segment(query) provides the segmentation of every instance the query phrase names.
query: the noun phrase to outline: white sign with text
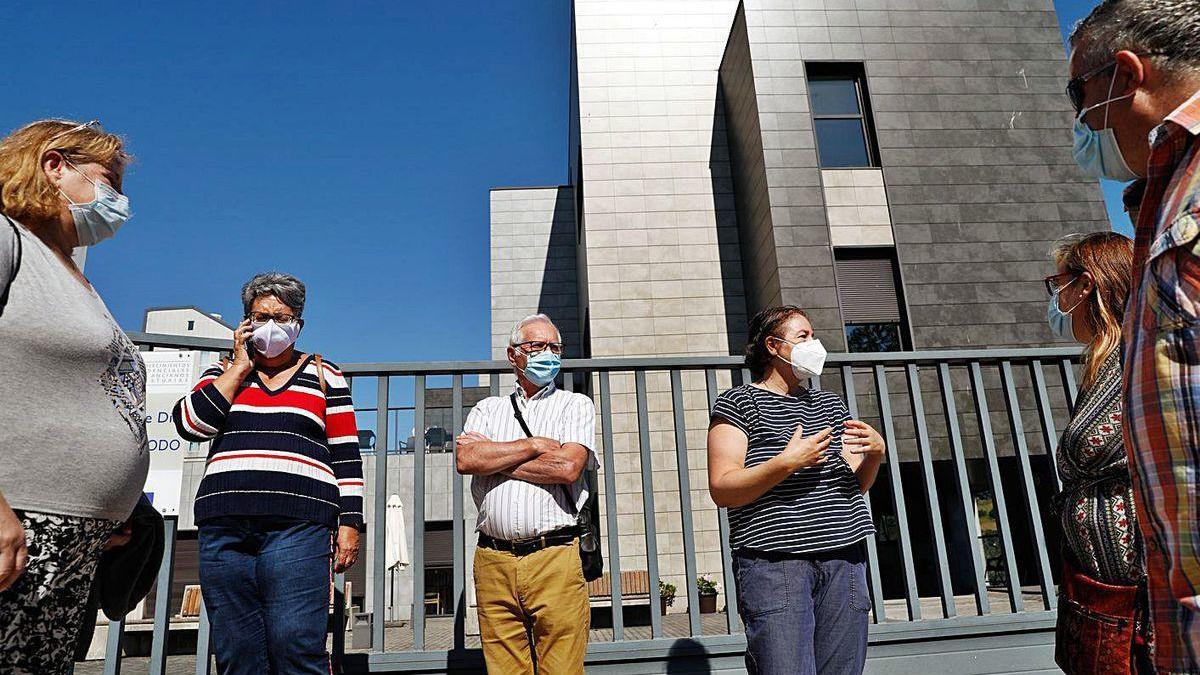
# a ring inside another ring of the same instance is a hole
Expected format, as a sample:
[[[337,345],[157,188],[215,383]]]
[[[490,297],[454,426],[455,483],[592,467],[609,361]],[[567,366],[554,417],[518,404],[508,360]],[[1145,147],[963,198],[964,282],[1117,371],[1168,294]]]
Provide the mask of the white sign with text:
[[[181,496],[183,460],[189,448],[190,443],[180,437],[171,418],[171,412],[175,403],[188,392],[200,374],[202,353],[194,351],[153,351],[141,353],[147,370],[146,423],[150,455],[150,467],[144,490],[157,510],[164,516],[178,516]]]

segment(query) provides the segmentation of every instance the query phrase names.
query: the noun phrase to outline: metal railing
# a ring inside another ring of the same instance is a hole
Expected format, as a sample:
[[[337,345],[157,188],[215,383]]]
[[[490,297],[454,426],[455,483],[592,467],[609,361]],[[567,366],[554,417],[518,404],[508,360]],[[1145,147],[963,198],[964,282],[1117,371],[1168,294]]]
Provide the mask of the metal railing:
[[[829,355],[825,374],[811,383],[844,396],[852,416],[873,423],[889,444],[869,505],[879,533],[867,540],[873,644],[954,635],[1051,628],[1054,622],[1057,551],[1047,546],[1047,528],[1054,527],[1047,500],[1058,488],[1055,454],[1058,432],[1076,400],[1076,348],[972,350]],[[589,670],[620,661],[700,654],[709,658],[738,658],[743,649],[726,509],[716,509],[691,473],[703,455],[708,409],[722,388],[750,380],[741,357],[655,357],[563,361],[562,388],[588,393],[596,403],[605,567],[610,579],[611,626],[594,631],[588,658]],[[425,608],[426,458],[431,452],[419,441],[408,456],[376,451],[363,458],[373,469],[367,492],[374,511],[364,540],[370,561],[368,608],[378,619],[370,622],[370,647],[357,654],[346,646],[344,574],[335,579],[334,662],[381,671],[478,670],[482,665],[468,612],[468,559],[474,545],[463,478],[449,468],[453,552],[452,619],[427,619]],[[342,363],[357,400],[374,392],[376,447],[388,448],[392,391],[408,382],[415,429],[422,429],[432,382],[448,379],[452,438],[462,431],[464,378],[487,377],[492,395],[500,395],[500,377],[511,371],[504,362]],[[382,621],[386,587],[384,514],[389,493],[389,462],[411,461],[411,613],[406,626]],[[158,590],[150,673],[163,673],[165,667],[173,545],[169,545]],[[621,583],[621,570],[643,564],[652,595],[646,617],[633,616]],[[716,572],[724,581],[725,612],[714,617],[701,616],[695,578],[700,572]],[[224,342],[132,333],[141,348],[229,349]],[[665,576],[684,581],[686,613],[662,613],[654,591]],[[105,673],[120,671],[121,624],[115,621],[110,630]],[[208,673],[208,623],[200,611],[196,673]],[[175,537],[173,521],[168,523],[168,541]],[[701,570],[701,555],[715,568]]]

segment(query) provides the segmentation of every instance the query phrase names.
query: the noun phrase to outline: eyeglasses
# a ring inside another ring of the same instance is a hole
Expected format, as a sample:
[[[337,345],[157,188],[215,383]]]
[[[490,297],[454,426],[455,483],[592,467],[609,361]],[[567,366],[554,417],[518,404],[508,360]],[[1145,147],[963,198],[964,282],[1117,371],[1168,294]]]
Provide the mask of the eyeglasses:
[[[1083,86],[1087,81],[1111,68],[1115,67],[1118,63],[1114,60],[1100,66],[1069,80],[1066,86],[1066,93],[1077,115],[1083,110]],[[1135,54],[1140,57],[1151,57],[1168,55],[1163,50]]]
[[[1075,274],[1070,271],[1047,276],[1043,280],[1048,294],[1052,296],[1061,291],[1064,287],[1072,282],[1077,278]]]
[[[540,353],[548,349],[554,354],[561,355],[563,351],[563,343],[559,342],[531,341],[527,341],[513,345],[526,354],[531,354]]]
[[[272,320],[279,325],[289,325],[299,320],[298,318],[290,314],[281,313],[277,314],[258,312],[250,312],[245,317],[250,320],[253,325],[262,325]]]

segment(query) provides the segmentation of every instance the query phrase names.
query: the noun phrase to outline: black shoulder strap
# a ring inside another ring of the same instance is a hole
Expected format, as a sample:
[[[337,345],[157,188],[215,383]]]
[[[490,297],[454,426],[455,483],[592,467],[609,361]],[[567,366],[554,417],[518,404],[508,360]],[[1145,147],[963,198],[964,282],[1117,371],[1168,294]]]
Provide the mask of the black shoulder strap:
[[[517,400],[517,392],[512,392],[509,398],[513,413],[515,418],[521,427],[526,436],[530,438],[534,437],[521,412]],[[570,508],[571,512],[575,514],[578,521],[579,515],[579,511],[572,499],[570,491],[567,485],[557,485],[556,488],[562,488],[564,495],[564,500]]]
[[[0,214],[11,228],[14,239],[14,244],[15,258],[11,273],[8,279],[4,281],[4,285],[0,292],[0,315],[1,317],[7,304],[12,283],[20,269],[22,258],[22,242],[19,230],[14,222],[5,215]]]
[[[532,438],[533,436],[519,408],[517,401],[517,396],[516,392],[510,393],[510,401],[515,418],[528,438]]]

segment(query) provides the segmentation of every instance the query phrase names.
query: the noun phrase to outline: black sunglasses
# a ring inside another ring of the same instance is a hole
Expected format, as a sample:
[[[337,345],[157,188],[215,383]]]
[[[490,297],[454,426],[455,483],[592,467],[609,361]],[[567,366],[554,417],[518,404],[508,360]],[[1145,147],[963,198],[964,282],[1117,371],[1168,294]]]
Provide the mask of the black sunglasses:
[[[1043,280],[1047,293],[1052,296],[1079,276],[1072,272],[1064,272],[1047,276]]]
[[[1116,66],[1118,62],[1114,60],[1093,69],[1087,72],[1070,79],[1066,86],[1066,93],[1077,115],[1083,110],[1083,85],[1092,78]],[[1163,50],[1135,54],[1140,57],[1151,57],[1168,55]]]

